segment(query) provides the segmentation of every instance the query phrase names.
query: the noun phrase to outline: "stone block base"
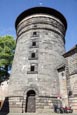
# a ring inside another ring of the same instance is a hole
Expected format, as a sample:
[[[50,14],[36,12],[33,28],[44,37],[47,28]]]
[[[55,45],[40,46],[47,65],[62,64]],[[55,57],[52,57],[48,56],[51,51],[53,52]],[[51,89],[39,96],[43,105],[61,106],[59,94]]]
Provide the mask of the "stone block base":
[[[35,113],[53,113],[54,111],[54,105],[57,104],[57,106],[59,102],[58,102],[57,98],[53,97],[55,98],[50,97],[42,96],[37,97],[39,96],[36,96],[35,107]],[[27,107],[26,106],[26,99],[22,98],[24,97],[16,96],[18,97],[9,97],[9,111],[12,113],[25,113],[25,111]],[[30,105],[31,107],[31,104]]]
[[[23,111],[23,97],[18,96],[16,97],[9,97],[9,112],[14,113],[22,113]]]
[[[72,97],[70,98],[69,99],[69,104],[73,110],[73,113],[77,113],[77,97]]]

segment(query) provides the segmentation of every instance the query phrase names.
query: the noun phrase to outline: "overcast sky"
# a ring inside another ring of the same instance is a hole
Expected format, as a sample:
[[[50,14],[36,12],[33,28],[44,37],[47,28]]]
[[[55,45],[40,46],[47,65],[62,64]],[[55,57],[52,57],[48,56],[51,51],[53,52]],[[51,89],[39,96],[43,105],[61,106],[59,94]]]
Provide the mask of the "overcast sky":
[[[0,0],[0,36],[11,35],[15,37],[16,37],[15,26],[14,28],[15,24],[15,21],[18,15],[24,11],[25,10],[32,7],[39,6],[41,5],[42,6],[50,7],[55,9],[62,13],[66,19],[67,21],[68,26],[67,29],[65,38],[66,40],[66,48],[67,52],[69,50],[77,44],[77,0]]]

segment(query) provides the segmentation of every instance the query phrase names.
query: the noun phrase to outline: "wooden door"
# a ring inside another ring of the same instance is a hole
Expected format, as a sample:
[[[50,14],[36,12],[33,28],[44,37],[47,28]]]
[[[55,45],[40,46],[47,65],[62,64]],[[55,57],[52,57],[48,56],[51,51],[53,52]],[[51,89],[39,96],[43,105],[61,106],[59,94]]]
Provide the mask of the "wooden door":
[[[36,110],[36,102],[34,101],[36,101],[35,97],[35,93],[33,92],[29,92],[29,94],[27,94],[26,105],[26,112],[35,112]]]

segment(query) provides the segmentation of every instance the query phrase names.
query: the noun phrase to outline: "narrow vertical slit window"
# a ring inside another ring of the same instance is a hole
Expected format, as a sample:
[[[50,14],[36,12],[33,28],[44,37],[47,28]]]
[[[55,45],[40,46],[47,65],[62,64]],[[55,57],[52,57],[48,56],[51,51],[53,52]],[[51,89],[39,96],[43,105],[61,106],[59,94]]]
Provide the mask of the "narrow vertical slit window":
[[[32,46],[36,46],[36,42],[34,40],[32,43]]]
[[[27,72],[29,74],[37,74],[38,72],[38,64],[36,63],[31,63]]]
[[[35,58],[35,53],[31,53],[31,58]]]
[[[37,34],[37,32],[33,32],[33,35],[36,36]]]
[[[35,71],[35,66],[31,65],[31,69],[30,67],[31,72]]]

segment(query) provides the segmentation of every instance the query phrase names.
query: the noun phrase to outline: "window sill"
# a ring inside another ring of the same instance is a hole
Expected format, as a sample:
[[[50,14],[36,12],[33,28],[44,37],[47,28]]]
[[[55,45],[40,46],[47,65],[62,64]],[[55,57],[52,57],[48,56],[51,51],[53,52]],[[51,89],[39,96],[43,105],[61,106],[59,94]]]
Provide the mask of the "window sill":
[[[38,71],[28,71],[27,74],[38,74]]]

